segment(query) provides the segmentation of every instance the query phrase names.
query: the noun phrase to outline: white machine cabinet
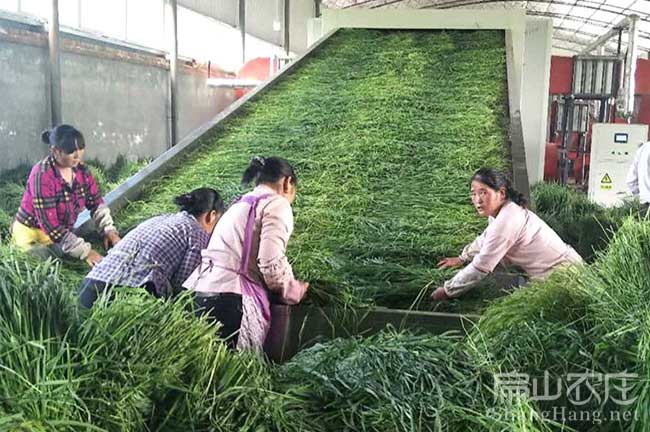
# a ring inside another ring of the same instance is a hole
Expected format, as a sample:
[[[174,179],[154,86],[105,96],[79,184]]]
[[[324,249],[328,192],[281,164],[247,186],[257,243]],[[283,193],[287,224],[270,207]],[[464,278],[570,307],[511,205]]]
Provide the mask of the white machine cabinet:
[[[592,133],[588,193],[589,199],[599,204],[610,207],[619,205],[628,194],[625,181],[636,152],[639,147],[648,140],[648,125],[632,124],[594,123]]]

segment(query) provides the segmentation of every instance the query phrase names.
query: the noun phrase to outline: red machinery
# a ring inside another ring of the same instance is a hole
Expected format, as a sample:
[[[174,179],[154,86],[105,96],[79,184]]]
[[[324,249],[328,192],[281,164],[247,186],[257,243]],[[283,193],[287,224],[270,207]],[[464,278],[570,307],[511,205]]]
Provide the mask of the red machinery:
[[[626,122],[616,116],[613,102],[618,88],[618,76],[616,72],[620,66],[616,57],[582,56],[569,57],[553,56],[551,60],[549,123],[549,135],[545,153],[544,179],[586,186],[589,167],[589,157],[591,141],[591,125],[595,122]],[[635,108],[631,122],[636,123],[650,124],[650,60],[637,59]]]
[[[257,58],[250,60],[244,64],[237,74],[237,78],[255,80],[261,82],[265,81],[275,74],[278,70],[278,63],[267,57],[262,58]],[[248,92],[250,88],[239,87],[235,89],[237,98],[241,97]]]
[[[292,60],[292,56],[274,55],[271,57],[261,57],[250,60],[244,64],[237,74],[237,79],[254,82],[262,83],[278,73],[288,62]],[[248,92],[251,88],[250,86],[246,87],[236,87],[236,97],[239,98]]]

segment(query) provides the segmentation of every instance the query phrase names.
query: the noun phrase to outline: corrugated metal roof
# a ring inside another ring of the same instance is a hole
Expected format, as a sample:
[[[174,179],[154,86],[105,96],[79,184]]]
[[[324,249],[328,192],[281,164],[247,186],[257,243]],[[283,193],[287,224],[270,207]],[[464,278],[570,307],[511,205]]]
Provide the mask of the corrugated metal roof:
[[[588,44],[611,29],[625,17],[632,14],[639,15],[639,50],[650,53],[650,1],[646,0],[539,0],[517,1],[489,0],[324,0],[323,4],[330,8],[347,8],[354,7],[377,8],[383,7],[436,8],[440,9],[457,8],[526,8],[528,15],[547,17],[553,19],[554,29],[553,42],[554,48],[571,52],[578,53]],[[617,49],[618,37],[610,40],[607,47],[609,51]],[[622,38],[624,44],[627,40],[627,36],[624,31]]]

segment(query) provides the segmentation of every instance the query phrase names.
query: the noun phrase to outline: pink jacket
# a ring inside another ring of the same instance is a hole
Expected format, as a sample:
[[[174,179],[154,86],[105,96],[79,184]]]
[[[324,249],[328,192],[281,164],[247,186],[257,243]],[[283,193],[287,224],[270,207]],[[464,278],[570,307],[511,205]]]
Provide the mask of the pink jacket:
[[[463,261],[470,261],[475,268],[486,273],[492,272],[499,263],[521,267],[531,279],[545,279],[558,265],[582,263],[582,258],[553,231],[547,224],[531,211],[510,201],[501,208],[496,218],[489,217],[488,226],[470,245],[466,246],[460,256]]]
[[[470,244],[465,247],[459,257],[463,262],[470,263],[443,285],[448,296],[456,297],[471,289],[500,263],[521,267],[531,279],[544,279],[560,266],[582,263],[582,259],[572,247],[568,245],[541,219],[531,211],[509,201],[501,209],[495,218],[488,218],[488,227]]]
[[[259,185],[250,194],[258,196],[268,194],[273,195],[260,201],[256,213],[252,249],[252,256],[247,275],[278,295],[280,300],[289,304],[297,304],[306,292],[306,284],[295,279],[291,266],[286,256],[287,244],[293,230],[293,215],[291,206],[287,200],[264,185]],[[241,261],[245,228],[249,208],[247,204],[239,202],[232,205],[218,222],[207,246],[201,253],[202,257],[201,263],[184,283],[182,287],[205,294],[215,293],[232,293],[241,294],[241,283],[236,273]]]

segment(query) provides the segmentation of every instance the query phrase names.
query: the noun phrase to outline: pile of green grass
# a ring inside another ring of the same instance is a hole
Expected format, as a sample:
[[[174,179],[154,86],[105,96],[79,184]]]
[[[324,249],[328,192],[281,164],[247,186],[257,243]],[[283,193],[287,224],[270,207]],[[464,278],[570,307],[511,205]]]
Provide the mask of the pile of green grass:
[[[638,399],[628,408],[637,414],[626,430],[643,431],[650,429],[650,370],[648,366],[650,359],[650,334],[648,327],[650,312],[647,302],[650,289],[650,221],[646,220],[639,221],[629,218],[621,226],[605,251],[599,254],[597,260],[586,275],[584,288],[590,295],[591,300],[587,315],[593,324],[590,334],[596,342],[593,354],[595,368],[604,373],[623,371],[639,374],[633,394]]]
[[[591,261],[595,258],[597,252],[605,249],[612,235],[627,216],[639,214],[640,205],[637,199],[626,202],[621,206],[613,208],[606,208],[590,201],[584,193],[553,183],[539,183],[532,188],[531,197],[533,210],[569,244],[586,260]]]
[[[110,305],[101,299],[90,312],[79,312],[76,291],[68,275],[62,273],[61,266],[50,261],[38,261],[6,246],[0,247],[0,430],[41,431],[50,430],[69,431],[242,430],[317,430],[301,412],[304,401],[290,389],[281,394],[272,388],[270,365],[256,356],[230,353],[217,335],[218,327],[196,317],[190,306],[191,298],[186,295],[173,302],[157,300],[140,289],[117,289],[115,299]]]
[[[305,409],[330,431],[466,431],[475,428],[488,431],[534,431],[549,430],[549,426],[536,415],[533,407],[525,400],[514,400],[510,403],[495,403],[492,381],[489,372],[478,367],[463,348],[462,339],[453,335],[414,335],[389,329],[374,336],[366,338],[339,339],[304,350],[276,371],[276,385],[282,388],[301,385],[308,404]]]
[[[440,284],[453,273],[436,271],[435,263],[444,256],[455,255],[482,230],[486,221],[477,217],[470,203],[468,180],[475,169],[485,165],[509,171],[506,150],[507,134],[506,59],[503,31],[412,31],[342,30],[331,38],[318,52],[296,71],[253,102],[245,105],[240,115],[221,126],[217,132],[203,138],[203,146],[183,161],[180,167],[148,188],[145,194],[116,217],[122,228],[128,228],[151,216],[173,210],[172,196],[200,186],[213,186],[230,199],[244,192],[238,182],[252,155],[280,155],[290,160],[298,170],[299,188],[295,209],[296,225],[288,252],[297,275],[311,283],[312,300],[330,302],[348,298],[407,308],[426,284]]]
[[[123,155],[119,155],[113,164],[108,167],[104,164],[96,160],[91,160],[87,162],[90,167],[98,185],[100,192],[105,195],[114,189],[127,179],[135,174],[151,162],[149,159],[130,160]]]

